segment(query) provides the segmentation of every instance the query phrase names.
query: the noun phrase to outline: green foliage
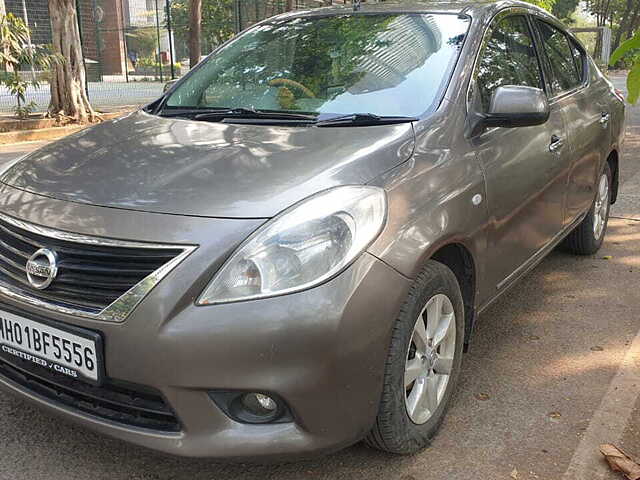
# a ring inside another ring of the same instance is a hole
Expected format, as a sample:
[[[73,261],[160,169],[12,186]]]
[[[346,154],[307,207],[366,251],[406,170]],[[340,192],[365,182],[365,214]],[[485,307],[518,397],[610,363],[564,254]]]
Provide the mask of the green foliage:
[[[612,54],[609,62],[612,66],[619,62],[623,57],[633,50],[640,49],[640,30],[632,37],[620,44],[620,45]]]
[[[24,65],[32,65],[34,69],[49,70],[53,64],[62,62],[64,59],[58,55],[51,53],[51,49],[47,46],[28,46],[29,29],[23,20],[10,13],[0,17],[0,64],[5,71],[0,78],[0,84],[4,85],[16,99],[17,103],[14,112],[20,119],[27,116],[38,106],[34,101],[26,103],[26,91],[29,86],[39,87],[39,82],[35,79],[31,81],[24,80],[20,75],[20,67]]]
[[[627,99],[631,104],[635,104],[640,96],[640,61],[637,61],[633,66],[628,75],[627,80],[628,95]]]
[[[640,50],[640,31],[624,42],[614,51],[610,59],[610,65],[614,65],[627,56],[631,56],[632,61],[632,65],[627,78],[627,83],[628,95],[627,99],[631,104],[635,104],[640,96],[640,55],[638,55],[638,50]]]
[[[640,30],[634,36],[623,42],[620,45],[611,55],[609,61],[609,65],[614,65],[625,58],[630,58],[632,64],[627,77],[627,101],[632,104],[636,103],[640,94],[640,57],[637,50],[640,49]]]
[[[201,21],[203,50],[207,53],[230,38],[234,35],[234,19],[233,6],[234,0],[202,0],[202,23]],[[178,47],[187,45],[189,32],[189,0],[172,0],[170,9],[172,25],[177,41]]]
[[[157,32],[155,27],[142,27],[126,33],[127,39],[127,48],[129,52],[136,52],[140,57],[153,56],[157,49]]]
[[[551,11],[553,7],[556,2],[556,0],[524,0],[528,3],[530,3],[542,8],[548,11]]]
[[[552,11],[553,14],[566,22],[573,23],[571,19],[572,14],[574,13],[579,4],[579,0],[556,0],[553,6]]]

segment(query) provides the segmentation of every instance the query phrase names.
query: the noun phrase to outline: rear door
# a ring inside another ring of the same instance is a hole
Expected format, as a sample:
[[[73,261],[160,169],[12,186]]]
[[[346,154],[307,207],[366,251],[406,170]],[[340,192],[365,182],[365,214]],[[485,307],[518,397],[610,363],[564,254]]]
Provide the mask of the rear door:
[[[471,140],[475,148],[485,174],[490,220],[487,256],[487,286],[494,291],[507,285],[518,269],[556,237],[562,228],[564,216],[564,200],[568,162],[564,118],[557,106],[552,106],[549,120],[543,125],[515,128],[491,128]],[[509,9],[498,14],[494,19],[479,55],[470,94],[470,109],[486,113],[492,95],[499,86],[506,85],[530,86],[545,89],[540,61],[534,42],[534,34],[526,9]],[[484,292],[491,297],[491,291]]]
[[[566,194],[565,225],[570,224],[591,207],[595,193],[594,189],[600,166],[607,154],[607,149],[610,144],[609,125],[610,114],[606,102],[607,86],[605,82],[590,82],[589,71],[590,67],[584,48],[560,27],[537,17],[535,23],[544,54],[543,58],[551,85],[552,94],[550,100],[556,109],[562,112],[566,123],[571,159]]]

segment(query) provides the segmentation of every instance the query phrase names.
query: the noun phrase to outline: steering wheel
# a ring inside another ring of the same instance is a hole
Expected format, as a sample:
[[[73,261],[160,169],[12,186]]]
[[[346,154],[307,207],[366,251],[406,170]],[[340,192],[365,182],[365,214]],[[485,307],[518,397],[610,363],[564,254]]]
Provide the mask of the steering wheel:
[[[280,77],[280,78],[272,79],[269,83],[270,86],[279,87],[286,87],[290,86],[295,88],[305,95],[306,97],[311,98],[316,98],[316,96],[309,88],[302,84],[296,81],[289,79]]]

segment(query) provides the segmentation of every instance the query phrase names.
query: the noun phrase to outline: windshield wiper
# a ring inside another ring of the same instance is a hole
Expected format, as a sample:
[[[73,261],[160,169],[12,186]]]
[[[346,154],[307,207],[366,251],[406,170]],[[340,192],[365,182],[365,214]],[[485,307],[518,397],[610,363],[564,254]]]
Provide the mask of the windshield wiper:
[[[258,120],[266,122],[273,120],[277,121],[314,123],[317,119],[317,115],[301,114],[292,112],[268,110],[257,110],[253,108],[241,107],[234,108],[222,107],[213,107],[209,108],[184,108],[173,110],[164,110],[159,113],[160,116],[167,117],[178,117],[201,121],[222,121],[228,118],[232,118],[252,120]]]
[[[305,114],[292,112],[272,110],[258,110],[253,108],[243,107],[230,108],[224,107],[212,107],[210,108],[187,108],[161,111],[158,115],[166,117],[181,117],[201,121],[222,121],[226,119],[235,119],[258,120],[266,123],[270,121],[297,122],[311,123],[318,127],[364,126],[405,123],[417,121],[416,117],[400,116],[381,116],[370,113],[358,113],[335,116],[318,120],[318,115]]]
[[[312,115],[294,113],[281,111],[259,110],[253,108],[239,107],[238,108],[224,109],[209,111],[196,114],[192,119],[199,120],[210,120],[230,118],[262,119],[269,120],[293,120],[309,122],[316,122],[316,116]]]
[[[415,117],[401,116],[381,116],[370,113],[355,113],[353,114],[341,115],[317,121],[315,125],[318,127],[329,127],[352,126],[364,126],[388,124],[393,124],[413,122],[419,120]]]
[[[229,109],[225,107],[215,107],[211,108],[179,108],[163,109],[157,114],[162,117],[182,117],[191,119],[200,114],[211,114],[228,111]]]

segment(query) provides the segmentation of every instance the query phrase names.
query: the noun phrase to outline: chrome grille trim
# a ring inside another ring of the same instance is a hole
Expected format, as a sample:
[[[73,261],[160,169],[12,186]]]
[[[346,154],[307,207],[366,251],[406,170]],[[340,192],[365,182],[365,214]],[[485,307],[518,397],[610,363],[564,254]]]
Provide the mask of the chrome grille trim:
[[[141,280],[103,309],[97,313],[70,307],[35,297],[29,292],[18,288],[5,282],[0,278],[0,294],[8,298],[37,307],[65,314],[109,322],[123,322],[135,308],[161,280],[197,248],[197,245],[189,245],[163,244],[112,239],[61,231],[29,223],[4,214],[0,212],[0,220],[18,228],[41,236],[84,245],[104,247],[139,248],[165,250],[182,250],[182,252]],[[0,274],[9,276],[21,283],[27,285],[27,279],[17,278],[15,274],[0,267]],[[25,237],[24,241],[38,247],[45,246]]]

